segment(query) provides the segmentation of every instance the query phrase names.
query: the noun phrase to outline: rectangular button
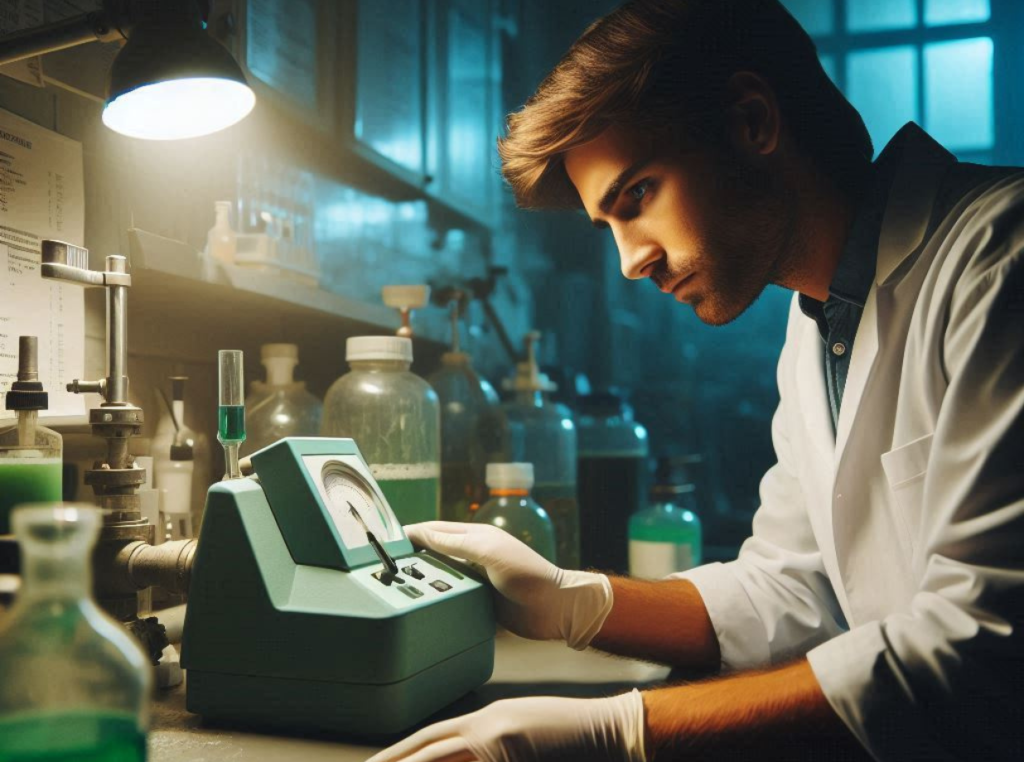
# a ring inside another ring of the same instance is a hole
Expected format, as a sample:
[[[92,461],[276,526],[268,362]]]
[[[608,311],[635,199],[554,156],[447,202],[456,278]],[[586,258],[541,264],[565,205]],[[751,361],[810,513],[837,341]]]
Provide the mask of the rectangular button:
[[[445,592],[451,590],[451,585],[441,580],[436,580],[429,583],[431,587],[440,592]]]
[[[409,597],[415,599],[423,596],[425,592],[409,584],[398,586],[398,589]]]
[[[411,577],[415,579],[420,580],[424,579],[425,575],[414,565],[410,565],[402,569],[402,572]]]

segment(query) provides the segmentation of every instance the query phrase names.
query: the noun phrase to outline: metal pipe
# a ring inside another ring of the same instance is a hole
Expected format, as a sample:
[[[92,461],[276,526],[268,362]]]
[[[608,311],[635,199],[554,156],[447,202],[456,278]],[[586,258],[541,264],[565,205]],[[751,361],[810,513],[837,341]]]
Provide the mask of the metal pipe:
[[[36,56],[96,41],[110,42],[123,36],[109,24],[106,15],[101,12],[92,12],[28,30],[16,32],[0,37],[0,66]]]
[[[109,340],[109,373],[106,396],[108,404],[123,404],[128,402],[128,395],[126,371],[127,325],[127,287],[120,285],[109,286],[110,321]],[[126,273],[126,258],[119,255],[111,255],[106,258],[108,272],[122,274]]]

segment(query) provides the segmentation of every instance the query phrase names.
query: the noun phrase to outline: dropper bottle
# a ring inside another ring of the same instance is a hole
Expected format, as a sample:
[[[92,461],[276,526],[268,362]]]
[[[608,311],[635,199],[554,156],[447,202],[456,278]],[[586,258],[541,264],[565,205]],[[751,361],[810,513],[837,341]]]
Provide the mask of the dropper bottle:
[[[218,438],[224,448],[226,464],[224,480],[242,478],[239,463],[239,448],[246,438],[245,427],[243,364],[243,352],[239,350],[220,350],[218,353],[219,377]]]
[[[19,367],[17,379],[6,394],[5,408],[16,412],[18,423],[0,431],[0,534],[10,534],[9,514],[14,506],[24,503],[61,501],[62,495],[62,439],[59,433],[38,424],[39,411],[48,409],[48,394],[44,391],[38,375],[38,341],[36,336],[20,336],[19,341]]]

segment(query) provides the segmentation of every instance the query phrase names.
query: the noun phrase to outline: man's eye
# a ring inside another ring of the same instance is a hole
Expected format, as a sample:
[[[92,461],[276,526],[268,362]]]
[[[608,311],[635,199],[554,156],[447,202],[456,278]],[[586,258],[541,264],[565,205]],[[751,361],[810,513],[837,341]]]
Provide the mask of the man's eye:
[[[628,193],[632,200],[639,202],[646,196],[650,186],[650,180],[644,180],[629,188]]]

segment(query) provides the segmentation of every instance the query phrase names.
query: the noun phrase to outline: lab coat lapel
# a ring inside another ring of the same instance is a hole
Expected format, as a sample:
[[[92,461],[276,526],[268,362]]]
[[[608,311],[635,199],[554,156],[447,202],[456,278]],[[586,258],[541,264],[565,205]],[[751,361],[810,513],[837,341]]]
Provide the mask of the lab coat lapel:
[[[889,320],[883,308],[880,312],[879,289],[885,289],[899,274],[901,264],[922,245],[929,225],[937,192],[942,176],[956,159],[916,125],[909,124],[895,140],[902,139],[900,163],[890,188],[880,234],[875,283],[868,296],[856,337],[836,432],[835,462],[838,471],[864,396],[881,343],[885,343]],[[892,426],[891,420],[874,424]]]

